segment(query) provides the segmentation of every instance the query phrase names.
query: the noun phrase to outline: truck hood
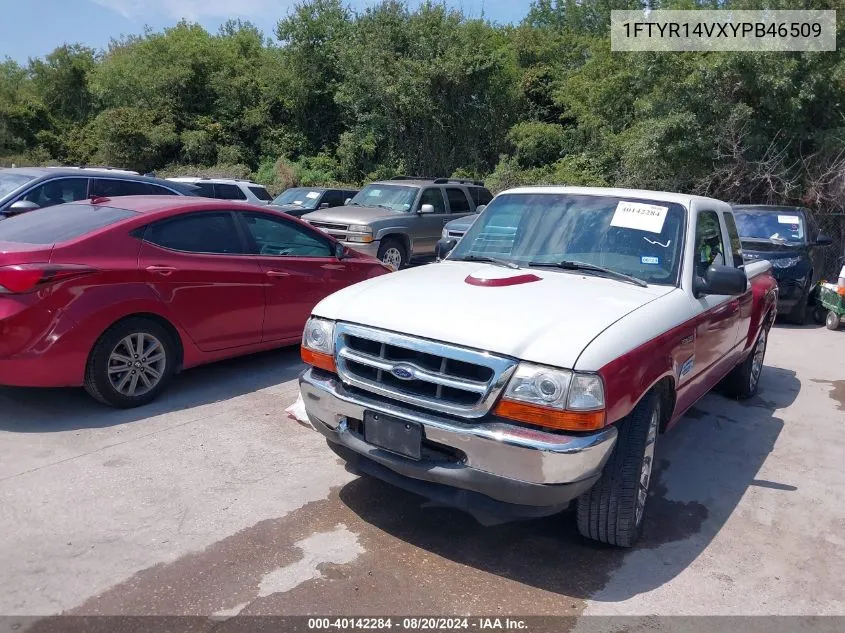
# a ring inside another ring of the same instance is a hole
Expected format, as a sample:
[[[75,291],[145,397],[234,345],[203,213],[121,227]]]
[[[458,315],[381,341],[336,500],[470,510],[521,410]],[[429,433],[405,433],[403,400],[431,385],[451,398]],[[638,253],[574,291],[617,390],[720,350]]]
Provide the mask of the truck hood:
[[[342,224],[364,224],[374,220],[400,215],[400,213],[379,207],[347,206],[339,206],[326,209],[319,210],[303,215],[301,219],[311,222],[311,221]]]
[[[348,287],[326,298],[315,307],[314,314],[325,318],[359,324],[488,351],[533,362],[574,369],[578,356],[594,338],[617,320],[677,288],[668,286],[650,286],[646,288],[589,274],[539,269],[510,269],[486,264],[445,261],[385,275]]]
[[[474,214],[453,220],[444,225],[444,228],[450,231],[460,232],[465,233],[478,217],[478,214]]]

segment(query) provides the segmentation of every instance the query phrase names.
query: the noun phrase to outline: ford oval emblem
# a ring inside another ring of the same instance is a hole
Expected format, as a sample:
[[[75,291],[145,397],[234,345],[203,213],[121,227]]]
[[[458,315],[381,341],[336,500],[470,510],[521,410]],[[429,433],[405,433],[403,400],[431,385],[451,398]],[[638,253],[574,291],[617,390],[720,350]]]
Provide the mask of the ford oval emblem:
[[[394,376],[402,380],[412,380],[414,376],[412,369],[406,365],[395,365],[389,372]]]

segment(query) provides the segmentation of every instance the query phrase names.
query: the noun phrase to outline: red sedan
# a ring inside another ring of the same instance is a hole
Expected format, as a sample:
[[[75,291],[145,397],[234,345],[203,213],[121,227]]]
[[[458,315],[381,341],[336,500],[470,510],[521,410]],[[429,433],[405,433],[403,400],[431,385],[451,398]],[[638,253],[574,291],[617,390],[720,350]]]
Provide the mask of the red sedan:
[[[336,290],[388,271],[379,261],[348,249],[300,220],[262,207],[214,199],[139,196],[78,202],[48,208],[0,221],[0,385],[49,387],[82,386],[96,399],[116,407],[135,407],[149,402],[159,395],[178,371],[208,362],[299,342],[303,327],[315,303]]]

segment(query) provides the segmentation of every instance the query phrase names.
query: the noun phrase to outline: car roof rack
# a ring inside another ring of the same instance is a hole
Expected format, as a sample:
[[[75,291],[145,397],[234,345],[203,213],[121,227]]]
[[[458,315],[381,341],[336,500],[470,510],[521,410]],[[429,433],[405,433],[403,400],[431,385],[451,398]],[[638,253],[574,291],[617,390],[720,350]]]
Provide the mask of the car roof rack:
[[[430,181],[436,184],[463,184],[480,186],[484,186],[484,182],[479,180],[437,177],[419,176],[411,176],[402,175],[391,177],[390,180],[413,180]]]
[[[479,180],[470,179],[448,178],[438,178],[434,180],[434,184],[463,184],[480,186],[484,186],[484,182]]]

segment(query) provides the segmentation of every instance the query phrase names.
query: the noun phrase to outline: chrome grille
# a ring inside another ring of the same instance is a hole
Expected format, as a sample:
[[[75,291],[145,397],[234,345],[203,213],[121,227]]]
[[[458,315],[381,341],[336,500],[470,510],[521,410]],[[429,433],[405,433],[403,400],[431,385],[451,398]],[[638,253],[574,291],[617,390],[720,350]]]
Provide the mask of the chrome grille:
[[[370,392],[410,404],[470,418],[481,417],[488,412],[515,368],[517,361],[485,352],[357,325],[338,323],[335,330],[336,363],[340,377],[345,383]]]
[[[315,221],[308,221],[313,227],[331,235],[337,239],[342,241],[346,239],[349,225]]]

